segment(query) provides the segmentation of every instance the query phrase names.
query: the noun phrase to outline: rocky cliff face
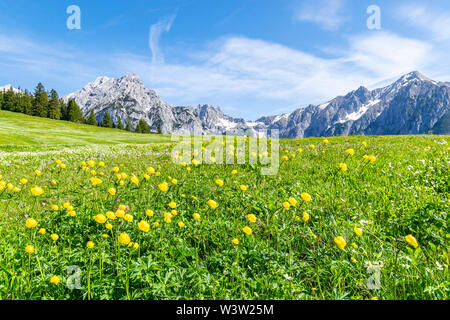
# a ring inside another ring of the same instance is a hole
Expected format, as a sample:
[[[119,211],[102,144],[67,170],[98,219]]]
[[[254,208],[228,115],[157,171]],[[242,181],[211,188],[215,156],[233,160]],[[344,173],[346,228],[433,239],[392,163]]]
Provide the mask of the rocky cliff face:
[[[272,117],[264,117],[258,120],[264,122],[269,128],[276,128],[281,130],[281,136],[288,138],[316,136],[353,135],[355,134],[368,135],[403,134],[413,134],[426,133],[436,127],[437,133],[449,134],[448,120],[450,107],[450,87],[448,83],[434,81],[425,77],[418,72],[413,72],[404,76],[389,86],[371,91],[363,87],[318,106],[311,105],[305,108],[297,109],[286,117],[268,123],[267,119]]]
[[[119,118],[124,122],[128,117],[135,126],[140,119],[144,119],[155,133],[160,128],[163,133],[177,133],[202,132],[206,134],[220,133],[225,131],[230,134],[241,134],[245,132],[254,136],[259,130],[269,130],[276,129],[280,131],[280,137],[289,138],[317,136],[351,135],[355,134],[370,135],[399,134],[412,134],[425,133],[434,129],[440,133],[449,134],[450,83],[432,81],[418,72],[411,72],[387,87],[371,90],[363,87],[318,106],[314,105],[298,109],[289,114],[263,117],[254,122],[233,118],[224,114],[219,108],[209,105],[201,105],[194,107],[179,106],[175,107],[167,104],[152,90],[146,88],[139,77],[133,73],[117,79],[100,77],[82,89],[65,97],[66,101],[72,98],[80,105],[85,116],[93,109],[98,122],[102,120],[105,113],[109,113],[116,124]]]

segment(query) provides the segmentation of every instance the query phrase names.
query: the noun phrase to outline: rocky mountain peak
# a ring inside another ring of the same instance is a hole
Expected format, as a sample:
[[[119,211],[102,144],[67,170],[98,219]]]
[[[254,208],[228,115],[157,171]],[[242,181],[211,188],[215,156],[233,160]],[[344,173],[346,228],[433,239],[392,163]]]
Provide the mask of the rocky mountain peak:
[[[416,70],[401,77],[389,86],[373,90],[368,89],[362,86],[344,96],[340,96],[318,106],[314,105],[298,109],[289,114],[262,117],[254,122],[233,118],[224,114],[219,107],[206,104],[193,107],[176,107],[166,104],[155,92],[145,86],[139,76],[133,73],[117,78],[100,77],[80,90],[63,98],[67,100],[73,97],[81,107],[86,117],[92,109],[100,123],[107,111],[116,124],[119,118],[125,121],[128,117],[134,127],[141,118],[145,120],[154,132],[171,133],[184,133],[201,131],[206,134],[211,134],[224,132],[242,134],[243,131],[254,135],[259,130],[267,130],[276,129],[280,131],[280,137],[288,138],[361,134],[410,134],[425,133],[437,126],[439,132],[450,133],[450,129],[445,125],[449,116],[450,100],[450,87],[447,83],[433,81]]]

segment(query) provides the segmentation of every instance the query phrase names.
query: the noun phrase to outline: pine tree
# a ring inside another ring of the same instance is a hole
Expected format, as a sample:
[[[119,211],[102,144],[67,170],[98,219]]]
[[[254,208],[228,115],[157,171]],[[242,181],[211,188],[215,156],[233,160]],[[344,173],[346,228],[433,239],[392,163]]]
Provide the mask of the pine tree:
[[[68,103],[67,110],[68,117],[68,121],[82,123],[84,122],[84,118],[81,112],[81,110],[77,103],[76,103],[74,99],[70,99]]]
[[[150,129],[148,125],[145,121],[146,120],[140,119],[137,126],[135,130],[135,132],[139,133],[143,133],[147,134],[150,133]]]
[[[158,124],[157,129],[157,134],[162,134],[161,124]]]
[[[42,117],[46,117],[47,115],[48,101],[48,96],[42,83],[38,83],[37,88],[36,86],[33,102],[31,114],[34,116]]]
[[[60,99],[60,104],[61,116],[61,120],[65,120],[67,121],[69,120],[68,113],[68,108],[67,104],[62,100],[64,99]]]
[[[19,101],[21,108],[21,112],[28,115],[31,115],[32,110],[32,106],[33,96],[27,91],[23,92],[25,93],[19,95]]]
[[[123,130],[123,126],[122,122],[121,117],[118,117],[117,123],[117,127],[119,130]]]
[[[52,88],[50,95],[51,97],[48,104],[48,113],[47,117],[51,119],[54,119],[59,120],[61,117],[61,108],[57,92],[53,89]]]
[[[131,122],[129,117],[127,117],[125,130],[128,131],[132,131],[132,127]]]
[[[112,128],[113,128],[113,122],[108,112],[106,112],[103,119],[102,124],[103,127]]]
[[[88,125],[92,125],[96,126],[97,124],[96,118],[94,113],[92,109],[91,110],[89,116],[86,122]]]
[[[10,89],[4,92],[3,95],[3,110],[11,111],[15,111],[16,99],[15,95],[16,95],[13,91],[11,87]]]

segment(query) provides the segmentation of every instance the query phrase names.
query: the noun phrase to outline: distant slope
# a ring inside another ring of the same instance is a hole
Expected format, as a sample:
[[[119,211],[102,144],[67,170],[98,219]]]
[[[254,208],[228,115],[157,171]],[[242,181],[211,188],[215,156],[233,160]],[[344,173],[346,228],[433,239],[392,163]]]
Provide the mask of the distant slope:
[[[92,144],[128,144],[163,143],[171,141],[169,136],[150,134],[137,134],[115,129],[110,129],[62,121],[53,120],[25,115],[6,111],[0,111],[0,150],[5,149],[5,146],[16,145],[30,146],[51,145],[80,146]]]

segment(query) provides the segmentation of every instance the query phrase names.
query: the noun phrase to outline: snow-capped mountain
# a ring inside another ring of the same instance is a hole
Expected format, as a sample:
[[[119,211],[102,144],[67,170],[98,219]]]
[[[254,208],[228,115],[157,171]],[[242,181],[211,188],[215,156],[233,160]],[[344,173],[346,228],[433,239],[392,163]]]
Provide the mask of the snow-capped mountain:
[[[148,89],[137,75],[130,74],[118,79],[100,77],[80,90],[65,97],[66,101],[72,98],[80,105],[86,117],[92,109],[99,122],[107,111],[116,123],[119,117],[125,122],[127,116],[135,126],[140,119],[144,119],[155,133],[160,128],[162,133],[177,133],[202,132],[206,134],[225,132],[232,134],[241,134],[245,132],[255,135],[259,130],[279,129],[280,137],[293,138],[315,136],[387,134],[414,134],[425,133],[432,130],[436,133],[449,134],[450,84],[434,81],[417,72],[411,72],[390,85],[383,88],[372,90],[362,87],[343,96],[337,97],[327,103],[300,108],[289,114],[262,117],[254,122],[233,118],[224,114],[219,107],[208,105],[200,105],[196,107],[182,106],[175,107],[167,104],[152,90]]]
[[[142,118],[149,124],[152,131],[157,132],[159,128],[162,133],[187,133],[192,132],[215,133],[225,131],[263,129],[264,125],[260,127],[255,123],[248,123],[242,119],[237,119],[224,115],[220,108],[208,105],[200,105],[196,107],[171,106],[166,103],[152,90],[146,88],[141,79],[135,74],[129,74],[123,77],[116,79],[105,77],[100,77],[80,90],[62,98],[66,101],[74,98],[86,118],[92,109],[98,122],[102,120],[107,111],[116,124],[120,116],[124,124],[128,117],[134,127]]]
[[[279,129],[281,136],[287,138],[317,136],[352,135],[357,134],[365,135],[414,134],[425,133],[433,129],[436,133],[450,133],[450,127],[442,126],[436,131],[435,125],[442,119],[448,118],[450,109],[450,86],[446,83],[434,81],[415,71],[403,76],[391,85],[371,91],[363,87],[318,106],[313,105],[296,110],[289,115],[270,123],[266,117],[257,120],[264,122],[269,129],[274,128]]]
[[[4,86],[0,86],[0,92],[3,92],[8,91],[12,89],[14,93],[18,93],[22,92],[22,91],[18,89],[13,87],[12,85],[8,84]]]

